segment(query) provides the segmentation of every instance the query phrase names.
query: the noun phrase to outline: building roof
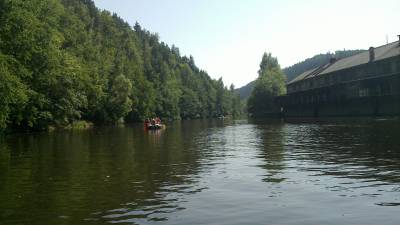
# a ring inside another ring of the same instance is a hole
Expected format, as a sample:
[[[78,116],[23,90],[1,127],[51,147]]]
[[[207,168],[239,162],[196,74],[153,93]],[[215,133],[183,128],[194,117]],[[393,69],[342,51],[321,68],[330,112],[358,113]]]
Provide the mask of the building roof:
[[[322,66],[305,72],[301,74],[297,77],[288,83],[289,84],[295,83],[302,80],[321,75],[327,74],[341,70],[346,69],[360,65],[370,63],[370,57],[368,50],[361,53],[348,57],[337,60],[331,63],[326,64]],[[375,57],[374,61],[378,61],[400,55],[400,50],[399,41],[391,43],[375,48],[374,47]]]

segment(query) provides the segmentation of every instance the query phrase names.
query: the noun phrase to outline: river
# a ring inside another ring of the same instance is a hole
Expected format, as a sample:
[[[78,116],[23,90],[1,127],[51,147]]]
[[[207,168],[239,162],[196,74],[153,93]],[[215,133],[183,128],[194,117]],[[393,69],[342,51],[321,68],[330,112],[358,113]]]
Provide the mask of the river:
[[[197,120],[169,123],[166,130],[146,132],[141,125],[127,125],[123,127],[97,127],[90,130],[8,135],[0,138],[0,225],[12,225],[151,224],[222,224],[325,225],[329,224],[400,225],[400,121],[396,119],[328,119],[321,121],[298,121]]]

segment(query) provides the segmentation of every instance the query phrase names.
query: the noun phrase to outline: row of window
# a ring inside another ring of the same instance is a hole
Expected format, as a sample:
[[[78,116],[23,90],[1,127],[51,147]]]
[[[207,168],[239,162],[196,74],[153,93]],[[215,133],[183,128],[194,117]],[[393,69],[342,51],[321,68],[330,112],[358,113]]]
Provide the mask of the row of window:
[[[387,80],[376,83],[373,82],[360,84],[360,83],[351,84],[344,86],[342,86],[336,90],[332,89],[327,89],[327,91],[319,92],[309,93],[305,95],[295,95],[290,98],[290,104],[308,104],[340,101],[346,98],[368,97],[375,96],[386,96],[398,94],[400,90],[398,88],[399,81]]]

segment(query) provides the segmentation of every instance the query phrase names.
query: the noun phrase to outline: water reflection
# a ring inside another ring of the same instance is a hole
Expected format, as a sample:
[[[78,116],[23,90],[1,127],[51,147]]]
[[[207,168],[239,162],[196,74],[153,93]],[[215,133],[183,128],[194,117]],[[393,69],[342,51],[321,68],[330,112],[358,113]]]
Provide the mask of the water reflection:
[[[22,134],[0,138],[0,224],[78,224],[214,224],[264,224],[266,220],[274,224],[377,224],[398,224],[396,211],[400,205],[400,155],[399,120],[335,120],[321,121],[255,121],[199,120],[171,123],[166,130],[155,132],[144,132],[141,125],[121,127],[101,127],[89,131],[59,132],[47,134]],[[375,218],[387,217],[383,223]]]
[[[9,171],[2,169],[0,190],[0,221],[4,221],[8,224],[20,223],[31,224],[42,224],[45,220],[50,224],[59,224],[63,219],[78,224],[81,220],[112,222],[135,222],[135,219],[162,220],[166,219],[165,215],[177,210],[182,210],[179,205],[183,195],[199,192],[201,188],[195,186],[198,169],[198,160],[200,156],[198,152],[189,150],[193,144],[192,137],[203,128],[194,128],[197,124],[193,124],[189,131],[181,127],[171,128],[172,132],[166,133],[143,133],[140,127],[128,128],[104,128],[91,131],[75,132],[67,132],[51,134],[22,135],[8,138],[2,145],[0,165],[4,167],[10,166]],[[13,146],[11,150],[6,146]]]
[[[263,160],[257,165],[264,170],[262,181],[268,184],[267,193],[269,197],[278,197],[293,185],[299,186],[309,184],[321,187],[344,198],[357,198],[361,197],[376,198],[375,205],[382,206],[399,206],[400,198],[396,195],[400,190],[400,152],[398,146],[400,146],[400,121],[396,119],[381,120],[369,119],[354,119],[350,120],[326,119],[328,120],[310,121],[295,120],[291,121],[269,120],[254,121],[258,133],[256,138],[260,140],[262,147],[258,148],[257,158]]]
[[[276,120],[269,120],[267,121],[254,121],[259,124],[255,128],[259,130],[259,137],[261,141],[262,145],[260,150],[259,156],[264,162],[259,166],[266,170],[266,174],[262,181],[266,182],[273,183],[278,183],[282,182],[286,179],[283,174],[286,167],[285,160],[284,158],[286,153],[284,148],[286,127],[282,121]]]
[[[400,143],[399,134],[400,128],[398,120],[390,120],[384,121],[371,119],[365,121],[361,120],[351,121],[318,121],[314,123],[305,123],[303,124],[298,122],[288,125],[288,132],[286,136],[288,141],[285,147],[288,153],[288,160],[295,166],[297,171],[306,173],[310,177],[315,177],[309,180],[317,185],[321,185],[333,192],[338,192],[338,196],[355,198],[362,196],[373,197],[381,196],[386,201],[390,199],[390,202],[375,202],[376,205],[385,206],[393,206],[398,205],[399,198],[394,197],[393,193],[399,192],[400,176],[400,152],[398,148]]]

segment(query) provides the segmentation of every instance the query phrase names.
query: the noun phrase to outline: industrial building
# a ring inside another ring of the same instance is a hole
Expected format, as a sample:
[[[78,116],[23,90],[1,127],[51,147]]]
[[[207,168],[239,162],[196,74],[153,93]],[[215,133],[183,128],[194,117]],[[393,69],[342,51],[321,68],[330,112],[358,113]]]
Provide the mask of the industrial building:
[[[305,72],[297,77],[293,80],[287,83],[287,95],[278,97],[277,102],[280,106],[284,115],[290,117],[308,117],[331,116],[381,116],[400,115],[400,34],[399,41],[387,44],[376,48],[372,47],[367,51],[361,53],[350,57],[339,59],[332,58],[328,64],[313,69]]]

